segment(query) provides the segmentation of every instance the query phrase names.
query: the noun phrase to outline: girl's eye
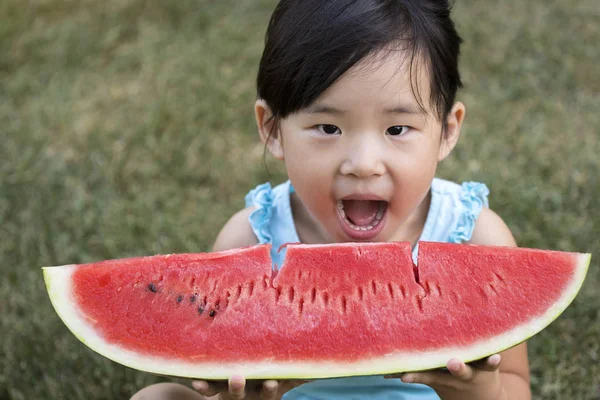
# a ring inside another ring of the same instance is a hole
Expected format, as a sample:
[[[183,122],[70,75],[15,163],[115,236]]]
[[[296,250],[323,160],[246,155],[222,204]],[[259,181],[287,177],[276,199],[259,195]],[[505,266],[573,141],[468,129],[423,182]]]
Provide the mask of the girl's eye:
[[[406,133],[410,128],[407,126],[394,126],[389,128],[388,127],[387,133],[393,136],[400,136]]]
[[[318,129],[322,132],[328,135],[331,135],[340,133],[340,131],[338,127],[334,125],[324,124],[319,124],[321,125],[317,125],[317,129]]]

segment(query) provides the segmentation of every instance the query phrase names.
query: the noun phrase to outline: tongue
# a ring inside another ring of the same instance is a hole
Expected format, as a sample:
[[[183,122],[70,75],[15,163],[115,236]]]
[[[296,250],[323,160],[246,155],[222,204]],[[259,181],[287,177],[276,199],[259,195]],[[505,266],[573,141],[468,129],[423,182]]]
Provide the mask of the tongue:
[[[374,221],[379,207],[379,201],[363,200],[344,200],[343,203],[345,216],[353,223],[358,226],[368,226]]]

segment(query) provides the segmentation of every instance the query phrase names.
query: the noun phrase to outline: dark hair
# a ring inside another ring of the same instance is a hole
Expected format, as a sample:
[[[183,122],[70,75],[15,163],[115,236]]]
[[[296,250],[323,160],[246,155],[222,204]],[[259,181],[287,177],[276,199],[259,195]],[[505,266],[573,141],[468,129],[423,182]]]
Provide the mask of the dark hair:
[[[265,38],[265,48],[260,62],[257,80],[258,97],[266,101],[273,113],[276,124],[281,119],[308,106],[347,71],[364,58],[382,50],[408,50],[410,57],[410,74],[412,83],[414,61],[420,56],[429,70],[431,94],[429,102],[437,117],[445,125],[445,118],[451,110],[458,88],[462,86],[458,65],[461,40],[450,17],[451,6],[447,0],[281,0],[272,14]],[[417,89],[415,96],[420,106],[424,108]],[[416,86],[412,84],[413,94]]]

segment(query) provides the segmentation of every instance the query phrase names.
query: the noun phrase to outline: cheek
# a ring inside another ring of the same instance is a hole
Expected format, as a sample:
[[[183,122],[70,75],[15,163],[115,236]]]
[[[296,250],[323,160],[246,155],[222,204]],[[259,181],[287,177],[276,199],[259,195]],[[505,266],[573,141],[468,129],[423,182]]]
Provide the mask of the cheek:
[[[330,150],[324,146],[312,143],[306,138],[301,138],[289,137],[284,143],[284,158],[286,169],[291,180],[299,183],[305,181],[312,182],[313,185],[318,185],[321,180],[326,179],[330,179],[334,176],[335,168],[335,163],[333,155]]]
[[[331,186],[332,178],[331,168],[328,169],[321,160],[313,160],[309,157],[303,158],[299,157],[285,160],[287,173],[289,178],[299,194],[306,193],[312,196],[318,196],[329,192]]]
[[[431,175],[436,171],[439,149],[439,145],[431,139],[418,140],[403,148],[394,155],[392,162],[392,169],[409,178],[417,178]]]
[[[414,206],[420,202],[424,197],[429,189],[437,168],[437,147],[428,142],[426,146],[413,149],[402,156],[396,157],[393,164],[392,173],[396,182],[395,188],[399,195],[398,201],[405,206]]]

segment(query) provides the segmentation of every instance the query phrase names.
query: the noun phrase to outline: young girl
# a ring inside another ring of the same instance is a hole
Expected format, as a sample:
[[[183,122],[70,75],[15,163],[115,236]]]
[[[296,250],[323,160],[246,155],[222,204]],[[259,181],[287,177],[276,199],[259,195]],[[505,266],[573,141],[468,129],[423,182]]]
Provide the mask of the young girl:
[[[276,252],[280,245],[288,242],[321,243],[373,241],[410,241],[416,252],[419,240],[515,246],[514,239],[502,219],[487,207],[488,190],[484,184],[469,182],[461,185],[435,178],[437,164],[447,157],[457,143],[465,113],[465,106],[454,98],[461,83],[458,67],[460,39],[450,18],[449,3],[443,0],[281,0],[271,18],[257,80],[258,94],[255,111],[260,137],[272,155],[285,164],[289,181],[273,188],[267,183],[259,186],[246,195],[247,207],[233,216],[219,234],[214,245],[214,251],[271,242],[273,262],[281,266],[285,252]],[[226,383],[198,381],[191,383],[197,391],[173,384],[157,384],[141,391],[133,398],[178,399],[254,399],[349,399],[526,399],[530,398],[527,352],[524,343],[497,355],[468,365],[457,359],[449,359],[445,370],[415,372],[399,375],[344,378],[316,381],[269,381],[246,384],[244,377],[234,376]]]

